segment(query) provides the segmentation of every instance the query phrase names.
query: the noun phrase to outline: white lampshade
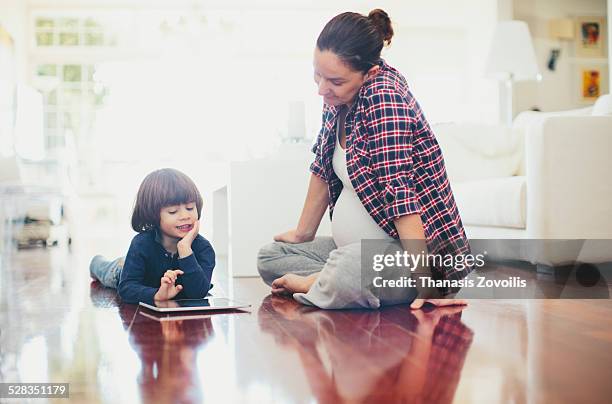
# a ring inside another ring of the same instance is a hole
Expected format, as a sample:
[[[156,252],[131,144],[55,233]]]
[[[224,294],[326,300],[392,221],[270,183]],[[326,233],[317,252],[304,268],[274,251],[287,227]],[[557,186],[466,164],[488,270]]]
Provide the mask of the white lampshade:
[[[503,21],[498,24],[491,45],[485,71],[486,76],[499,79],[507,79],[512,78],[513,81],[533,80],[537,80],[540,75],[531,38],[529,32],[527,24],[522,21]]]

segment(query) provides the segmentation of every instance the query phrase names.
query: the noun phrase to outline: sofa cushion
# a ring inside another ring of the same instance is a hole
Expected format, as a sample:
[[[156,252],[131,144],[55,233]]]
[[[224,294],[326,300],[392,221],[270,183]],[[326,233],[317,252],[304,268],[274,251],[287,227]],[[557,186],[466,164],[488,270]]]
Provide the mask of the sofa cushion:
[[[433,127],[435,135],[442,150],[449,179],[454,183],[458,182],[508,177],[517,174],[523,153],[523,140],[522,131],[516,131],[505,126],[463,123],[461,124],[440,124]]]
[[[511,177],[453,183],[451,187],[464,225],[503,227],[524,229],[526,225],[526,176],[515,176]]]

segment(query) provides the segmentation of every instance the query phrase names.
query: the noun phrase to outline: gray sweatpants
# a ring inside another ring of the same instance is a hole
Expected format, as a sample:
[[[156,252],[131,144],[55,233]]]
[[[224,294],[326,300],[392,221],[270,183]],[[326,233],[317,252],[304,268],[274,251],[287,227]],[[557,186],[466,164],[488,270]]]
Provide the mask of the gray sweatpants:
[[[313,241],[297,244],[274,242],[261,248],[258,255],[258,269],[263,281],[269,285],[277,278],[290,273],[305,276],[320,272],[318,278],[307,293],[294,293],[293,298],[301,303],[327,309],[360,308],[376,309],[385,306],[412,302],[420,292],[412,287],[386,288],[376,287],[373,280],[376,273],[367,268],[361,268],[361,242],[351,244],[338,248],[331,237],[317,237]],[[397,279],[404,277],[414,277],[424,273],[429,274],[429,269],[423,269],[414,273],[401,269],[393,272],[393,277]]]

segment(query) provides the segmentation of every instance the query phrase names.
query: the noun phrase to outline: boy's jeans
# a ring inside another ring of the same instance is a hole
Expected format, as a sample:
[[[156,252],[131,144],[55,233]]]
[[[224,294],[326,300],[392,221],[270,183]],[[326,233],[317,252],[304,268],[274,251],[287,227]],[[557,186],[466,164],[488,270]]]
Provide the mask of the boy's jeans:
[[[98,280],[103,286],[116,289],[118,285],[125,258],[123,256],[111,261],[106,260],[103,256],[97,255],[92,260],[90,264],[90,273],[91,277]]]

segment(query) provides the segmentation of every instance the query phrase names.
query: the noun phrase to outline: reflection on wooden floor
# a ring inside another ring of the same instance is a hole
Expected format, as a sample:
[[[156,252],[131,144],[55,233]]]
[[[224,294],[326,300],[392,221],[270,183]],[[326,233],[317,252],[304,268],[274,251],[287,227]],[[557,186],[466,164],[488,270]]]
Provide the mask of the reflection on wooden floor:
[[[133,305],[122,305],[115,292],[89,280],[87,265],[91,252],[53,248],[21,251],[4,258],[0,271],[0,381],[69,382],[71,402],[93,403],[286,402],[356,403],[389,402],[574,403],[607,403],[612,395],[612,304],[610,300],[473,300],[467,308],[446,308],[411,311],[404,305],[377,310],[324,311],[299,305],[291,299],[269,296],[267,287],[258,279],[216,279],[216,293],[251,302],[252,311],[216,314],[196,313],[172,320]]]

